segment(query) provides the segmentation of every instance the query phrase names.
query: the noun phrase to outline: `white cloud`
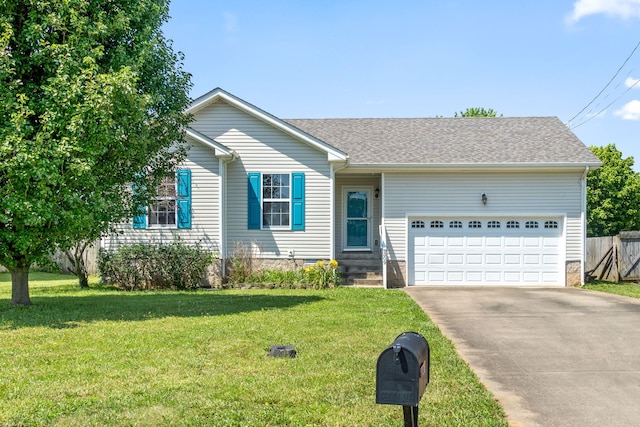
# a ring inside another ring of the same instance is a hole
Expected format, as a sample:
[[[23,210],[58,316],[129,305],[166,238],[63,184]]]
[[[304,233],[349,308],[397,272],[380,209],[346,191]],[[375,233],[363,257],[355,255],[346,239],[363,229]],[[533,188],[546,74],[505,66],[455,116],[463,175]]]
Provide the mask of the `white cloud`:
[[[631,88],[631,87],[640,89],[640,79],[636,79],[629,77],[625,80],[625,83],[626,87]]]
[[[586,16],[598,14],[604,14],[613,17],[618,17],[623,19],[636,18],[640,18],[640,0],[579,0],[574,3],[573,11],[567,18],[568,23],[574,23]]]
[[[640,100],[632,100],[623,106],[621,109],[614,112],[615,115],[620,117],[624,120],[640,120]]]
[[[228,12],[223,13],[223,14],[225,30],[228,32],[234,32],[237,28],[237,22],[238,20],[236,15]]]

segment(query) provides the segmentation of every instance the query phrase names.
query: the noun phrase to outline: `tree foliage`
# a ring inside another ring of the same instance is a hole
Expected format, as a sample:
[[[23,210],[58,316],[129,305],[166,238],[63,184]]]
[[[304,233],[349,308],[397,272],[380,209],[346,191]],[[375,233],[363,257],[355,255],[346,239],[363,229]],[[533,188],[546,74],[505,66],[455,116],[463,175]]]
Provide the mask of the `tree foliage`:
[[[0,17],[0,263],[12,272],[13,304],[29,304],[28,285],[28,267],[58,247],[65,249],[82,240],[95,239],[113,223],[130,216],[137,206],[148,202],[161,178],[175,168],[184,155],[180,142],[189,119],[182,113],[189,101],[190,75],[182,71],[181,56],[173,52],[170,42],[163,37],[161,26],[168,18],[168,0],[4,0]],[[132,183],[138,189],[130,192]]]
[[[640,174],[633,170],[634,161],[633,157],[623,158],[621,153],[613,143],[604,147],[590,146],[591,151],[603,162],[603,166],[589,173],[587,180],[587,236],[602,236],[617,235],[620,231],[631,230],[640,230]]]
[[[486,109],[483,107],[471,107],[463,111],[458,112],[454,113],[454,117],[495,117],[498,115],[492,108]],[[502,114],[499,115],[502,117]]]

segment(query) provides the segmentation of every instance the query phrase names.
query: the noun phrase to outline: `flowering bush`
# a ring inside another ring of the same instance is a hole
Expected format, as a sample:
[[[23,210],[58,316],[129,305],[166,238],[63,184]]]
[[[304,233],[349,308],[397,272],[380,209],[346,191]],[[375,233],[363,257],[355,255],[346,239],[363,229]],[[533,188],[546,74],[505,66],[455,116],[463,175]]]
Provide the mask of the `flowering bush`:
[[[328,264],[323,261],[319,261],[315,264],[307,267],[303,270],[304,281],[311,285],[314,289],[327,288],[332,288],[340,284],[340,274],[338,271],[338,262],[335,260],[331,260]]]

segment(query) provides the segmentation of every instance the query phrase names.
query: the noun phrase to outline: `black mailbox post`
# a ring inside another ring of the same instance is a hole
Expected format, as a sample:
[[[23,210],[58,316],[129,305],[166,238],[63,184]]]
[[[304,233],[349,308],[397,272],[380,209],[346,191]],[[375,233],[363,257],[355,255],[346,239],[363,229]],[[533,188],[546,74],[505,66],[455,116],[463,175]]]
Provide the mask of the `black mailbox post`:
[[[391,404],[403,406],[405,426],[417,427],[418,405],[429,381],[430,361],[430,351],[428,342],[421,334],[414,332],[404,332],[398,336],[390,346],[381,353],[377,361],[376,376],[376,404]]]

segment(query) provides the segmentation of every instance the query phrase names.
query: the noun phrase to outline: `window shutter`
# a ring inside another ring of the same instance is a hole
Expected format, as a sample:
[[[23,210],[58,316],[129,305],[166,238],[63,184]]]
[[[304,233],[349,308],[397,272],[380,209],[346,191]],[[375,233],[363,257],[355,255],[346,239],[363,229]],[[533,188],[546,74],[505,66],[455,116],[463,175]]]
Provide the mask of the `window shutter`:
[[[291,230],[305,230],[305,173],[292,173],[292,196],[291,200],[292,206],[292,223]]]
[[[261,175],[259,172],[250,172],[248,175],[248,229],[261,229],[261,223],[260,216],[261,209],[260,205]]]
[[[177,191],[177,228],[191,228],[191,171],[187,169],[182,169],[176,171]]]
[[[140,205],[135,208],[139,215],[134,216],[132,222],[132,228],[137,229],[145,229],[147,226],[147,216],[146,212],[147,208]],[[137,188],[134,184],[132,187],[134,194],[137,192]]]

